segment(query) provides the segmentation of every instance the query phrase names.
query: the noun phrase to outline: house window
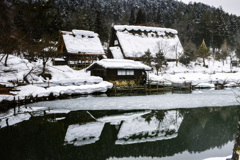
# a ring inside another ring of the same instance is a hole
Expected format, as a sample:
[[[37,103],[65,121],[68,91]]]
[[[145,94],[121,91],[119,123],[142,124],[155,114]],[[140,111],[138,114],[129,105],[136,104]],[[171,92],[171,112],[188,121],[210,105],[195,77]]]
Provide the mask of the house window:
[[[124,75],[134,75],[134,70],[118,70],[118,73],[117,74],[121,76]]]
[[[127,70],[126,72],[128,73],[125,75],[134,75],[134,70]]]

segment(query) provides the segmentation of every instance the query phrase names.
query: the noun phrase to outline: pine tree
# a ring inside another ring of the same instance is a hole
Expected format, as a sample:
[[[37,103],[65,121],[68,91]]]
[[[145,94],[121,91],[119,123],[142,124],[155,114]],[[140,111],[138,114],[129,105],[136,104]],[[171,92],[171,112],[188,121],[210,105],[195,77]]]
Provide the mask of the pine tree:
[[[144,12],[141,10],[143,9],[139,9],[138,14],[137,12],[136,23],[134,24],[142,24],[146,23],[146,16]]]
[[[131,11],[129,22],[129,25],[134,25],[136,20],[135,19],[135,12],[134,7]]]
[[[220,57],[222,60],[224,66],[224,60],[226,60],[226,59],[229,54],[230,50],[226,40],[224,40],[224,42],[221,47],[220,56],[222,57]]]
[[[206,45],[204,40],[203,38],[202,44],[201,44],[196,52],[196,56],[202,58],[203,60],[203,66],[206,66],[205,61],[206,58],[210,55],[209,50],[209,49]]]
[[[223,18],[223,12],[221,8],[219,9],[218,9],[214,12],[214,16],[215,16],[213,19],[213,48],[220,48],[224,41],[225,37],[224,38],[225,34],[224,24],[225,25]]]
[[[163,19],[163,15],[161,9],[160,5],[159,7],[158,5],[158,9],[156,18],[155,22],[161,25],[162,26],[164,26]]]
[[[94,31],[99,34],[100,40],[103,42],[107,42],[108,40],[109,34],[108,36],[108,31],[107,27],[104,23],[102,18],[100,12],[98,12],[95,20],[95,29]]]
[[[154,58],[155,66],[157,74],[158,76],[159,74],[158,75],[159,69],[161,73],[161,70],[164,64],[166,64],[165,58],[162,50],[160,50],[156,53],[156,57]]]
[[[141,58],[143,62],[144,63],[149,66],[151,66],[151,63],[153,58],[149,49],[145,52],[145,53]]]

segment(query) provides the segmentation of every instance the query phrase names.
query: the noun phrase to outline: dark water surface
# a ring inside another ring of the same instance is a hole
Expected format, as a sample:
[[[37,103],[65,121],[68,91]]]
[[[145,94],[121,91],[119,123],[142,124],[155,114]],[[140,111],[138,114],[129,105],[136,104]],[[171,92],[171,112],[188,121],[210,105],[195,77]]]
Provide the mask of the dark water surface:
[[[93,160],[97,159],[101,160],[110,159],[161,159],[165,160],[170,159],[178,160],[182,159],[189,160],[193,159],[198,160],[210,157],[228,156],[232,153],[240,110],[239,106],[228,106],[230,107],[212,108],[175,109],[169,110],[110,110],[87,111],[83,110],[79,111],[71,111],[64,113],[59,112],[39,111],[22,114],[27,114],[29,118],[23,118],[15,124],[13,119],[1,119],[0,140],[0,156],[2,160],[7,159],[61,159],[65,160],[72,159]]]

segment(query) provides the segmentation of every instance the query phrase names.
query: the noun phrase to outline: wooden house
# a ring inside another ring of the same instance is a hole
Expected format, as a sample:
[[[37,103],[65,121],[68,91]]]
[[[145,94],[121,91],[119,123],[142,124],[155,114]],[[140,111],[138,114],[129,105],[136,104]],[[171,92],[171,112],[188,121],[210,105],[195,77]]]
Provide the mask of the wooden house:
[[[87,68],[87,71],[91,71],[91,75],[94,76],[99,76],[103,78],[103,80],[110,81],[134,81],[137,83],[141,84],[145,83],[147,79],[146,80],[147,76],[146,71],[150,71],[151,69],[150,67],[140,62],[135,61],[131,60],[108,59],[107,59],[102,59],[102,60],[95,62]]]
[[[112,27],[111,33],[111,37],[107,57],[117,59],[126,59],[141,60],[141,56],[143,56],[148,49],[151,53],[154,58],[157,52],[162,51],[164,55],[166,60],[171,61],[175,61],[180,58],[183,53],[183,48],[178,37],[176,30],[172,29],[156,27],[136,26],[116,25]]]
[[[66,61],[64,60],[66,59],[60,58],[55,58],[51,61],[54,63],[52,64],[56,66],[61,65],[67,65]]]
[[[72,30],[71,32],[67,31],[59,31],[59,37],[57,51],[57,55],[60,57],[64,57],[66,60],[69,66],[82,68],[88,66],[95,61],[102,58],[103,55],[105,55],[102,45],[99,38],[97,34],[91,31],[79,30]]]

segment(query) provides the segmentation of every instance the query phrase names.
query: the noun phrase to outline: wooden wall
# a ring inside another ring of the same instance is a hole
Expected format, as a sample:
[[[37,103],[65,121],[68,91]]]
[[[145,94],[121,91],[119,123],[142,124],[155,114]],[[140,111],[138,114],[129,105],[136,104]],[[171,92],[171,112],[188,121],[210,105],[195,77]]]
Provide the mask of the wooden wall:
[[[91,71],[91,75],[94,76],[99,76],[103,78],[104,80],[109,81],[114,81],[129,80],[127,81],[131,80],[140,81],[143,79],[143,74],[144,70],[134,70],[134,75],[118,75],[118,70],[124,70],[122,69],[106,69],[98,65],[94,65],[96,66],[92,66],[90,70]]]

